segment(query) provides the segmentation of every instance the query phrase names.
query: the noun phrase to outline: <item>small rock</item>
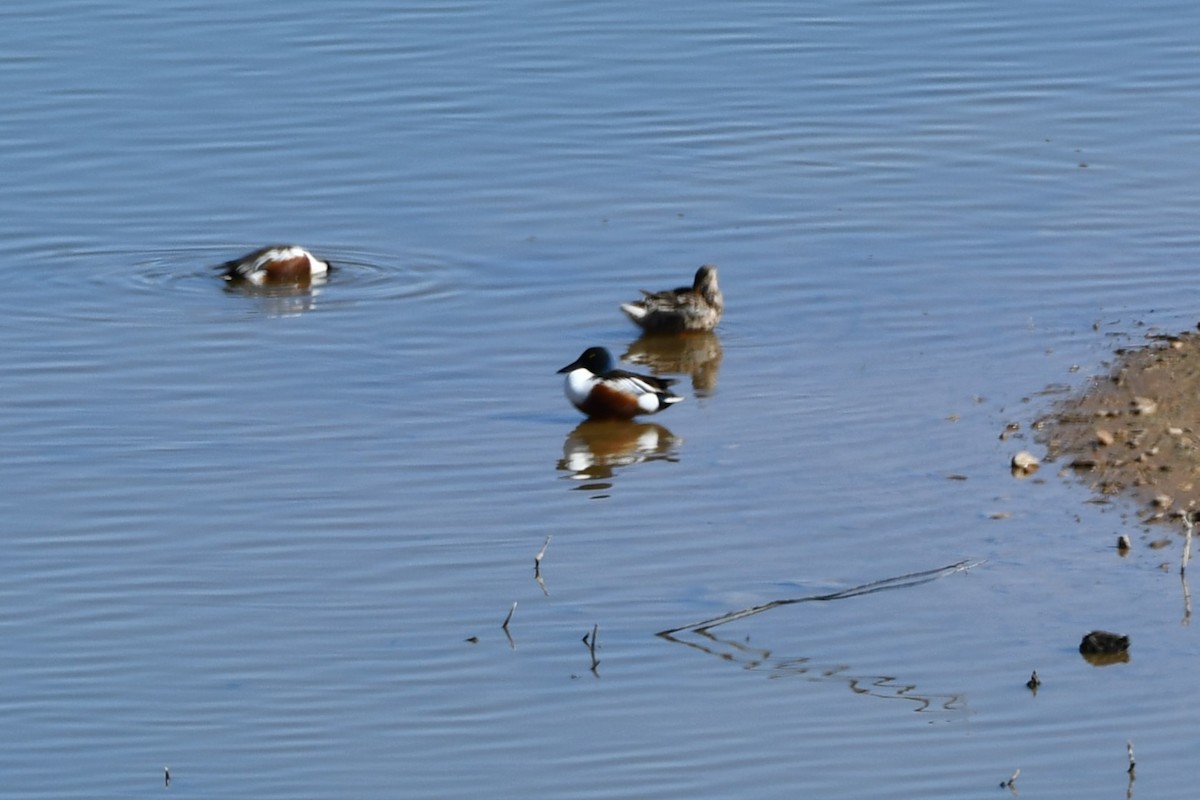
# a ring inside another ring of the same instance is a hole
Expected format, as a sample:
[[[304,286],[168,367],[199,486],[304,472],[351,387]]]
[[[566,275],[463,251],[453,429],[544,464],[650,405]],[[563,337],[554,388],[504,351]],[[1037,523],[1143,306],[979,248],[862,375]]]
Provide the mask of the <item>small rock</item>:
[[[1163,509],[1170,507],[1173,501],[1171,497],[1165,494],[1159,493],[1161,494],[1156,495],[1153,501],[1153,505],[1158,508]]]
[[[1134,414],[1147,416],[1154,414],[1157,410],[1157,402],[1152,399],[1144,397],[1135,397],[1131,403],[1131,407]]]
[[[1127,535],[1122,534],[1118,536],[1117,547],[1118,551],[1123,554],[1127,553],[1131,548],[1131,541]]]
[[[1156,550],[1165,548],[1171,545],[1171,540],[1167,538],[1162,538],[1151,541],[1148,545],[1150,549]]]
[[[1111,654],[1124,652],[1128,650],[1130,643],[1129,637],[1103,630],[1094,630],[1084,636],[1079,646],[1079,651],[1084,654]]]
[[[1035,669],[1025,685],[1030,689],[1035,691],[1042,683]]]
[[[1115,439],[1114,435],[1109,431],[1105,429],[1097,429],[1095,433],[1095,438],[1097,446],[1106,447],[1110,446],[1114,443]]]
[[[1012,457],[1011,464],[1011,468],[1012,474],[1016,477],[1024,477],[1033,474],[1039,468],[1040,464],[1037,458],[1027,451],[1021,451]]]
[[[1168,427],[1166,430],[1169,435],[1176,437],[1182,436],[1184,432],[1182,428],[1176,427]]]

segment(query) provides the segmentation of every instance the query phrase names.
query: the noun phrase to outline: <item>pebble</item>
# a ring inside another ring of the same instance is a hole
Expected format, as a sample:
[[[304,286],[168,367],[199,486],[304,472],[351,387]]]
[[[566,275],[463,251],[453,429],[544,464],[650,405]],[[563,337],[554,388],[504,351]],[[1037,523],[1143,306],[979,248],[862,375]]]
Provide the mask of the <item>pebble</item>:
[[[1127,535],[1122,534],[1118,536],[1117,549],[1122,553],[1128,552],[1131,548],[1131,541]]]
[[[1027,451],[1021,451],[1012,457],[1011,464],[1011,468],[1013,476],[1022,477],[1030,475],[1038,470],[1040,463],[1035,456]]]
[[[1152,399],[1144,397],[1135,397],[1132,402],[1131,406],[1134,414],[1141,415],[1153,415],[1157,410],[1157,402]]]
[[[1105,429],[1097,429],[1095,432],[1095,436],[1096,442],[1099,446],[1106,447],[1110,446],[1114,443],[1115,439],[1114,435],[1109,431]]]

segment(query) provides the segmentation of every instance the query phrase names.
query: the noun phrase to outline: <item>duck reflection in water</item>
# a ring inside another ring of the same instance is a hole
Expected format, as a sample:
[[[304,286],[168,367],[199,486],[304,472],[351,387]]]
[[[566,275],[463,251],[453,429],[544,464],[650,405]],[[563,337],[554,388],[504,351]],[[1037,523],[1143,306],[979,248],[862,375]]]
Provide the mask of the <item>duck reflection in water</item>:
[[[657,373],[680,373],[690,375],[694,394],[698,397],[707,397],[715,394],[723,353],[719,337],[710,331],[678,334],[647,333],[631,343],[625,353],[621,356],[622,360],[648,368]]]
[[[581,423],[567,435],[563,447],[563,457],[558,464],[558,469],[570,472],[570,479],[583,482],[579,490],[609,489],[617,469],[649,461],[677,461],[677,446],[682,441],[659,423],[638,423],[622,420],[587,419]]]

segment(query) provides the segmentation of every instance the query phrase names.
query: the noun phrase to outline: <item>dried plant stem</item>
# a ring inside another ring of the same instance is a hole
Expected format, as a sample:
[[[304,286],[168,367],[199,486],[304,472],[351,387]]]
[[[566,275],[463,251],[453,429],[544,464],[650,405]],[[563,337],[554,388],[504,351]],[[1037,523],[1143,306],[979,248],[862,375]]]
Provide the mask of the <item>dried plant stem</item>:
[[[585,633],[584,642],[588,644],[592,662],[591,669],[594,673],[599,663],[596,655],[596,647],[598,631],[598,624],[595,624],[589,635]]]
[[[1185,514],[1183,518],[1185,525],[1185,544],[1181,561],[1181,574],[1185,573],[1187,565],[1190,559],[1191,549],[1194,530],[1194,524],[1189,514]]]
[[[547,535],[542,548],[535,556],[535,574],[538,574],[540,570],[540,563],[545,554],[552,537],[552,535]]]
[[[727,613],[714,618],[661,631],[657,635],[665,637],[685,630],[704,631],[713,627],[757,614],[781,606],[805,602],[840,600],[887,590],[913,587],[955,573],[968,570],[980,565],[983,561],[962,561],[934,569],[911,573],[875,581],[827,594],[777,600],[756,606]]]

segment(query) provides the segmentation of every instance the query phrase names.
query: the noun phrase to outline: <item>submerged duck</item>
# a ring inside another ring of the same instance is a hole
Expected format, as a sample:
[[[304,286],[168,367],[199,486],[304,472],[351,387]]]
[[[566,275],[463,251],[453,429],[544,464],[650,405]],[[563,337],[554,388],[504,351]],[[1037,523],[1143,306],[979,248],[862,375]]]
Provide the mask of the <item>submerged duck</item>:
[[[593,418],[630,419],[638,415],[652,414],[684,399],[669,390],[674,380],[638,374],[615,368],[613,359],[608,350],[600,347],[591,347],[584,351],[578,359],[557,371],[566,374],[564,391],[567,397],[576,408]]]
[[[319,259],[303,248],[292,245],[272,245],[255,250],[237,259],[226,262],[220,266],[225,278],[232,281],[243,281],[259,286],[269,283],[299,283],[326,276],[331,269],[329,263]]]
[[[641,299],[620,305],[620,309],[635,323],[648,332],[712,331],[721,319],[724,303],[717,279],[717,268],[712,265],[703,265],[696,271],[693,286],[653,293],[643,290]]]

